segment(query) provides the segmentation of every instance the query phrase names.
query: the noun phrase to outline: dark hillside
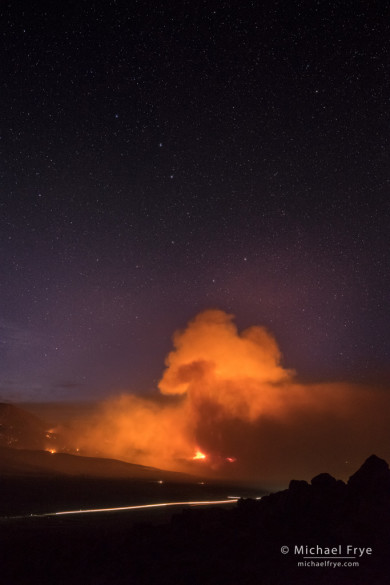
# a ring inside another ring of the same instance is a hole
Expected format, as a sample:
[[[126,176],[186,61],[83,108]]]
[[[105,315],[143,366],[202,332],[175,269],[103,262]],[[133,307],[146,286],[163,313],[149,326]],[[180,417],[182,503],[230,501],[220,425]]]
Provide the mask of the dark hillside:
[[[215,585],[286,585],[387,585],[390,572],[388,545],[390,541],[390,498],[389,487],[390,473],[387,463],[372,455],[346,484],[325,473],[319,475],[310,482],[292,480],[288,489],[256,500],[241,500],[234,509],[187,509],[173,516],[169,523],[162,525],[142,524],[134,526],[129,515],[122,513],[82,516],[34,518],[15,520],[3,520],[0,524],[4,558],[2,573],[4,581],[13,585],[38,584],[75,585],[152,585],[156,584]]]

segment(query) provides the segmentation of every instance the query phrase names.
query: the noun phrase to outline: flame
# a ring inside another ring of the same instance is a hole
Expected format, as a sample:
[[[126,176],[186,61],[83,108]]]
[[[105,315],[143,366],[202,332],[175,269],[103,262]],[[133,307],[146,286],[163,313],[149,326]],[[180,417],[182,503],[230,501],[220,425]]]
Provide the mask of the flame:
[[[340,452],[342,437],[348,447],[354,441],[366,451],[369,432],[362,433],[362,412],[366,413],[371,404],[372,420],[376,419],[376,412],[390,412],[389,408],[378,409],[369,391],[358,390],[350,384],[304,384],[297,382],[293,371],[282,366],[281,352],[272,334],[265,327],[253,326],[239,333],[233,321],[233,316],[218,310],[207,310],[195,317],[184,330],[177,331],[173,338],[173,349],[166,358],[166,366],[158,385],[159,393],[153,397],[145,398],[128,393],[109,400],[102,404],[95,415],[84,421],[83,429],[78,428],[74,441],[84,454],[103,455],[145,465],[187,472],[193,461],[204,460],[206,467],[226,466],[235,474],[246,466],[249,470],[254,464],[270,469],[276,465],[287,467],[294,464],[293,473],[299,472],[296,462],[299,457],[325,466],[325,453]],[[238,458],[222,455],[233,451]],[[387,421],[382,433],[387,434]]]

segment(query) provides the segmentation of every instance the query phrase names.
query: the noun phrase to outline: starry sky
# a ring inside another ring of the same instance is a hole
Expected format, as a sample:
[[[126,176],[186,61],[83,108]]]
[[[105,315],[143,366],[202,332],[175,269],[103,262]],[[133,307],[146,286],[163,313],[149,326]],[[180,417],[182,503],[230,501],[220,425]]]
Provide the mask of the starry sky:
[[[39,0],[30,3],[4,2],[1,7],[0,308],[0,399],[16,401],[95,400],[126,389],[142,394],[154,388],[162,373],[173,333],[203,309],[216,308],[235,314],[239,328],[263,324],[275,335],[286,367],[295,369],[302,380],[342,380],[387,384],[390,379],[389,291],[390,83],[390,7],[381,1],[331,0],[254,2],[196,1],[168,2],[84,1],[54,2]]]

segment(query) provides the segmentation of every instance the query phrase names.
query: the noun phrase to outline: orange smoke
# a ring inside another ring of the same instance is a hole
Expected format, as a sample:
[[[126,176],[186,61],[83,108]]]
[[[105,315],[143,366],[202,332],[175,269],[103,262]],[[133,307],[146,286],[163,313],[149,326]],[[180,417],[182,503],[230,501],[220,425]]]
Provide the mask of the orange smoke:
[[[285,369],[281,364],[281,353],[273,336],[263,327],[253,326],[239,334],[231,316],[220,310],[207,310],[194,318],[183,331],[176,332],[173,340],[174,348],[166,358],[166,368],[158,385],[159,400],[128,395],[109,400],[101,406],[97,415],[85,423],[85,431],[76,439],[85,452],[119,458],[136,463],[175,470],[196,472],[201,460],[202,474],[206,464],[213,468],[234,467],[238,473],[260,475],[275,464],[269,461],[270,453],[282,465],[288,465],[292,459],[299,468],[299,461],[310,459],[311,449],[317,449],[317,458],[323,453],[339,449],[339,443],[344,441],[346,456],[355,449],[358,435],[353,421],[360,420],[361,413],[372,410],[372,397],[370,393],[346,384],[332,384],[302,385],[295,381],[293,371]],[[345,427],[353,429],[354,436],[346,438]],[[295,450],[290,446],[299,442]]]
[[[162,394],[171,395],[186,394],[192,416],[199,417],[205,404],[211,405],[218,416],[238,417],[247,420],[255,420],[264,409],[276,408],[278,401],[273,387],[290,379],[293,373],[282,368],[280,364],[281,355],[273,336],[263,327],[252,327],[239,334],[233,322],[233,316],[217,310],[209,310],[198,315],[185,330],[176,333],[173,340],[175,348],[167,357],[166,362],[167,367],[159,384],[159,388]]]

